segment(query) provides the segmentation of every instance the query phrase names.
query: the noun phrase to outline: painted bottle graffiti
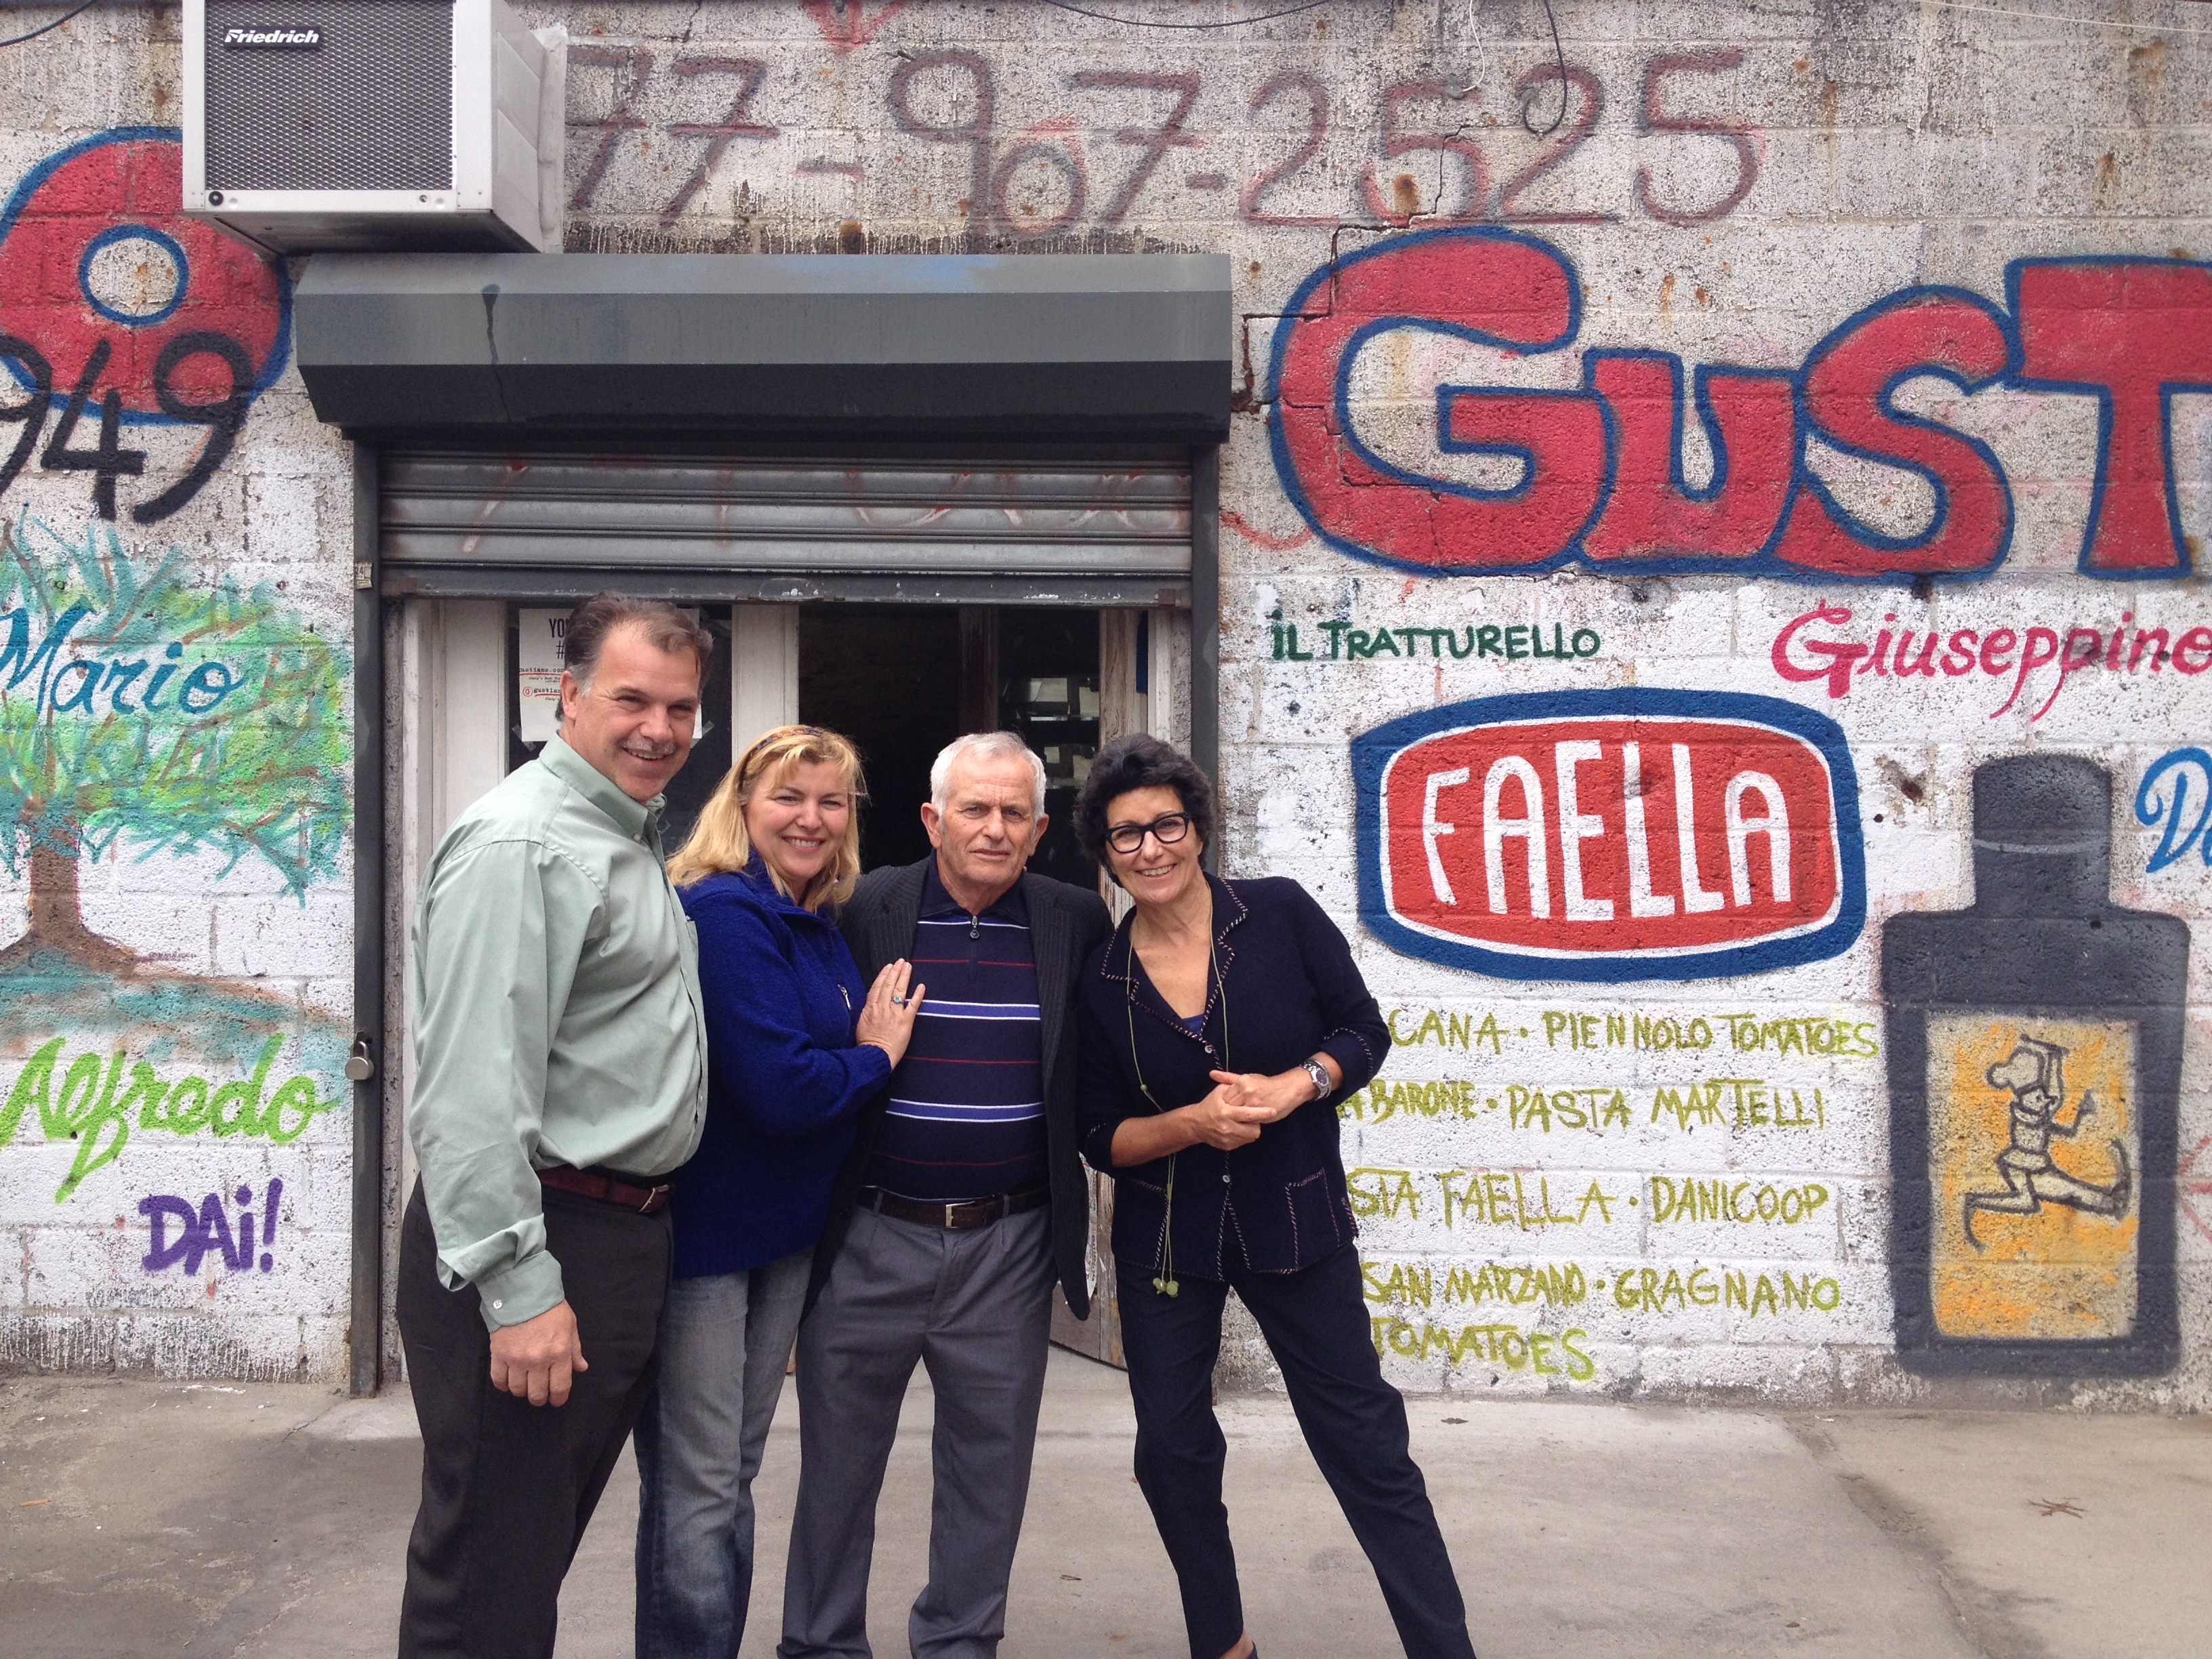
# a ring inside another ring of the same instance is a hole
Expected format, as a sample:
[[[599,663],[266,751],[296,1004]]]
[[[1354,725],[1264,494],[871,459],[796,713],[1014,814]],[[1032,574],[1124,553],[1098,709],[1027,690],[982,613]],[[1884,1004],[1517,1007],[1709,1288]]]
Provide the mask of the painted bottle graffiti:
[[[2177,1362],[2172,1184],[2189,929],[2179,918],[2114,907],[2110,899],[2111,777],[2093,762],[2062,756],[2015,756],[1983,765],[1973,776],[1975,903],[1966,911],[1900,915],[1884,928],[1883,958],[1897,1231],[1892,1256],[1900,1358],[1912,1370],[2027,1375],[2165,1372]]]

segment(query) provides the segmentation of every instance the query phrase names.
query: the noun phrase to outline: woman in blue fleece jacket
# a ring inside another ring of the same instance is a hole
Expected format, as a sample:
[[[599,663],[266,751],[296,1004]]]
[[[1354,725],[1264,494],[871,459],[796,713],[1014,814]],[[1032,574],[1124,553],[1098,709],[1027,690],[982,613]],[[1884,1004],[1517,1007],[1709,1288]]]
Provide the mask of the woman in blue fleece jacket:
[[[895,961],[867,988],[828,911],[850,894],[859,872],[857,798],[863,790],[859,755],[847,738],[816,727],[778,727],[757,741],[722,781],[668,871],[696,931],[708,1042],[709,1106],[700,1151],[673,1178],[674,1279],[661,1337],[659,1378],[635,1430],[642,1490],[636,1556],[636,1650],[641,1656],[726,1659],[737,1651],[747,1614],[754,1555],[751,1486],[778,1400],[835,1175],[854,1144],[860,1106],[881,1089],[904,1052],[924,987],[908,987],[909,964]]]

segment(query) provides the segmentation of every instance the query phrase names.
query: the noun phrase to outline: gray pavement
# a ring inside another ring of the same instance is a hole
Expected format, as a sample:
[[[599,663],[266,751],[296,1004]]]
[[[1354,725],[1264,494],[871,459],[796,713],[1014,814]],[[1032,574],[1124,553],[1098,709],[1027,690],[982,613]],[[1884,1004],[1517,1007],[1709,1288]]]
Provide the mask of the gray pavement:
[[[1413,1401],[1413,1437],[1469,1601],[1482,1656],[2201,1656],[2211,1651],[2212,1419],[1996,1413],[1863,1412],[1803,1414],[1603,1405]],[[15,1659],[123,1656],[388,1656],[420,1455],[405,1392],[361,1402],[313,1387],[20,1377],[0,1381],[0,1650]],[[1184,1652],[1169,1570],[1128,1470],[1132,1422],[1121,1374],[1055,1350],[1026,1528],[1016,1570],[1005,1659],[1085,1655],[1179,1659]],[[1278,1397],[1225,1399],[1231,1513],[1252,1627],[1267,1659],[1341,1659],[1397,1652],[1374,1581]],[[884,1659],[904,1654],[904,1613],[926,1563],[930,1396],[918,1379],[896,1447],[876,1544],[872,1632]],[[562,1600],[562,1659],[629,1656],[635,1473],[623,1469],[589,1534]],[[757,1487],[763,1552],[744,1659],[771,1655],[797,1462],[796,1406],[786,1400]]]

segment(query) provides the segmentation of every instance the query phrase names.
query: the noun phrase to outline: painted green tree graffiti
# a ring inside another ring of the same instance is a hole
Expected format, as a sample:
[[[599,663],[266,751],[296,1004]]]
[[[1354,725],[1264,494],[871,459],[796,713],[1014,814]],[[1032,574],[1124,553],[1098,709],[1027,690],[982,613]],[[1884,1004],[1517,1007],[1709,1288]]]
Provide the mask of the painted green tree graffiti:
[[[211,850],[228,855],[227,870],[251,854],[276,868],[295,895],[337,866],[348,817],[347,653],[284,604],[272,583],[250,588],[198,578],[177,548],[161,555],[133,556],[110,526],[93,521],[75,538],[26,514],[0,529],[0,860],[13,875],[29,869],[28,931],[0,956],[0,972],[58,953],[58,966],[133,975],[143,967],[136,953],[88,930],[79,906],[78,862],[119,844],[145,856]]]

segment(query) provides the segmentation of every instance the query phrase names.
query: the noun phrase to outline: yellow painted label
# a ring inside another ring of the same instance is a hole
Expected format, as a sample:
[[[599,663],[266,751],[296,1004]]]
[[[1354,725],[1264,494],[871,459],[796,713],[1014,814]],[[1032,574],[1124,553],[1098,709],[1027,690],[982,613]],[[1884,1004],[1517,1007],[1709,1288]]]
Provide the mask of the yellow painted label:
[[[2135,1324],[2141,1139],[2136,1114],[2136,1030],[2134,1022],[2054,1020],[2002,1014],[1968,1013],[1931,1018],[1929,1025],[1928,1096],[1934,1217],[1930,1267],[1936,1328],[1952,1338],[2020,1340],[2111,1340],[2128,1336]]]

